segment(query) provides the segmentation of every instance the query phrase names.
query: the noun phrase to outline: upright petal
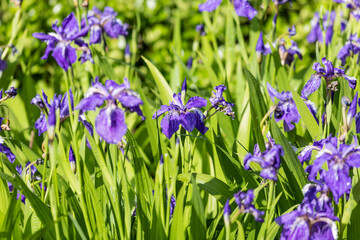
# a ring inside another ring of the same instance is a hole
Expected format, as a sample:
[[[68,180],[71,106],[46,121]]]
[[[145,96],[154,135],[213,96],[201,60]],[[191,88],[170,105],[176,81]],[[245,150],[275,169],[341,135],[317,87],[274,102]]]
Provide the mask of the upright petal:
[[[79,31],[79,29],[77,21],[73,12],[72,12],[63,20],[62,25],[62,30],[66,37],[68,39],[72,37],[74,35]]]
[[[112,144],[116,144],[120,142],[125,134],[127,130],[127,126],[125,122],[124,113],[121,109],[113,105],[109,105],[109,106],[101,110],[95,120],[95,128],[100,137],[101,137],[108,143]]]
[[[185,108],[190,109],[195,107],[198,108],[205,107],[207,104],[207,100],[201,97],[195,96],[190,98],[185,106]]]

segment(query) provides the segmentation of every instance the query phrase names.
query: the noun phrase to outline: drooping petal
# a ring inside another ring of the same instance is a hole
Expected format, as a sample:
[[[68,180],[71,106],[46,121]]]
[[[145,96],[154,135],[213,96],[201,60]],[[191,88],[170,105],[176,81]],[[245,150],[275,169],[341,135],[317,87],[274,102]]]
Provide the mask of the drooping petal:
[[[143,104],[143,101],[139,98],[135,96],[129,95],[120,95],[120,97],[118,99],[123,106],[127,108],[138,106]]]
[[[333,195],[335,201],[338,205],[339,199],[343,194],[348,193],[350,192],[351,188],[351,179],[349,176],[349,169],[345,163],[341,167],[340,165],[335,163],[336,164],[330,164],[328,172],[326,173],[324,181],[329,188]]]
[[[250,20],[253,19],[257,14],[257,10],[251,6],[249,2],[246,0],[233,0],[233,4],[234,4],[235,11],[238,16],[247,17],[249,21]]]
[[[55,37],[44,33],[38,32],[40,33],[33,33],[32,36],[40,40],[45,41],[57,41],[59,40]]]
[[[180,123],[180,118],[179,114],[175,111],[170,111],[162,120],[160,126],[161,124],[162,131],[169,140],[175,132],[178,131]]]
[[[94,94],[86,98],[82,99],[76,107],[75,109],[78,110],[85,111],[94,110],[97,108],[95,107],[100,107],[104,102],[105,100],[103,95],[96,93],[98,94]]]
[[[164,113],[170,111],[172,108],[170,106],[166,105],[162,105],[159,110],[156,111],[152,117],[152,119],[155,119],[160,116]]]
[[[321,84],[321,75],[317,74],[313,74],[308,82],[307,82],[302,90],[301,95],[303,98],[307,99],[309,95],[316,91],[320,86]]]
[[[354,153],[350,153],[349,156],[346,160],[346,164],[350,167],[360,168],[360,152],[356,152]]]
[[[1,143],[0,144],[0,152],[5,154],[9,161],[12,163],[14,162],[16,157],[11,151],[11,149],[5,146]]]
[[[101,110],[95,120],[95,128],[100,137],[101,137],[108,143],[112,144],[116,144],[120,142],[125,134],[127,130],[127,126],[125,122],[124,113],[121,109],[113,105],[109,105],[109,106]]]
[[[357,80],[355,77],[351,77],[347,75],[344,74],[343,76],[345,80],[346,79],[347,80],[350,88],[354,89],[356,88]]]
[[[38,135],[40,136],[43,132],[47,131],[47,122],[45,114],[41,113],[40,117],[39,117],[35,123],[35,127],[38,131]]]
[[[352,44],[348,43],[346,43],[340,50],[337,56],[337,58],[341,60],[343,65],[345,65],[346,61],[346,58],[351,55]]]
[[[94,25],[90,27],[90,38],[89,43],[92,44],[101,43],[101,39],[102,31],[101,27],[98,25]]]
[[[66,71],[67,70],[69,66],[76,62],[77,58],[76,54],[76,50],[69,45],[67,44],[62,43],[58,43],[54,49],[52,55],[59,65],[61,67]]]
[[[191,132],[193,131],[195,127],[197,122],[196,117],[196,113],[190,112],[186,112],[188,113],[184,113],[180,114],[179,121],[180,119],[180,124],[183,126],[186,131]]]
[[[199,130],[198,131],[204,135],[207,131],[208,129],[205,125],[204,121],[205,117],[201,111],[196,109],[192,112],[197,113],[195,114],[196,118],[196,124],[195,128]]]
[[[215,10],[220,4],[223,1],[221,0],[209,0],[203,4],[200,4],[199,7],[199,11],[201,12],[206,11],[211,12]]]

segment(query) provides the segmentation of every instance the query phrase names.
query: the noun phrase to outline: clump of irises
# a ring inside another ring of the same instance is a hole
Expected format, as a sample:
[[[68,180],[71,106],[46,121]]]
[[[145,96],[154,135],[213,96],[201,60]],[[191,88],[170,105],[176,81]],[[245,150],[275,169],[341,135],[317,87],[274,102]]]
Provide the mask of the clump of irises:
[[[309,184],[304,186],[303,191],[305,197],[300,205],[293,211],[276,218],[276,223],[283,226],[281,235],[281,239],[337,239],[337,228],[335,222],[340,220],[334,215],[334,211],[331,205],[331,200],[328,196],[328,191],[326,186],[322,184]]]

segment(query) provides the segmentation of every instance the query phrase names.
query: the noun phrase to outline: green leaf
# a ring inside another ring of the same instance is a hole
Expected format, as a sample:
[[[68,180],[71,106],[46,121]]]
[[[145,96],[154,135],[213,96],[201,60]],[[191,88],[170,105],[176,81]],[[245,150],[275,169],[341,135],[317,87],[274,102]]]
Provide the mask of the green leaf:
[[[191,228],[190,230],[192,239],[205,239],[206,233],[206,224],[204,210],[204,206],[201,198],[200,193],[197,187],[195,178],[192,175],[191,180],[193,192],[191,202],[192,202],[191,213]]]
[[[182,173],[184,174],[179,174],[177,179],[180,181],[186,182],[188,183],[192,182],[192,178],[194,178],[194,180],[198,186],[209,194],[215,197],[220,203],[224,205],[227,199],[233,198],[232,197],[232,192],[230,188],[227,184],[213,176],[205,174],[199,173]]]
[[[301,190],[307,182],[304,170],[300,162],[295,153],[288,140],[280,130],[276,123],[274,118],[272,118],[271,123],[271,128],[270,126],[272,136],[277,144],[279,144],[283,147],[284,151],[284,161],[282,161],[282,166],[289,181],[290,186],[292,186],[292,190],[298,202],[301,202],[303,195]]]
[[[299,95],[294,89],[293,87],[290,87],[296,106],[299,112],[301,117],[304,121],[305,125],[311,136],[313,140],[317,137],[319,137],[319,126],[309,109]]]
[[[173,98],[173,92],[170,87],[169,85],[161,73],[156,67],[157,66],[153,65],[148,59],[146,59],[143,55],[142,58],[145,62],[150,70],[151,73],[159,90],[160,93],[160,97],[163,103],[164,104],[168,104]]]

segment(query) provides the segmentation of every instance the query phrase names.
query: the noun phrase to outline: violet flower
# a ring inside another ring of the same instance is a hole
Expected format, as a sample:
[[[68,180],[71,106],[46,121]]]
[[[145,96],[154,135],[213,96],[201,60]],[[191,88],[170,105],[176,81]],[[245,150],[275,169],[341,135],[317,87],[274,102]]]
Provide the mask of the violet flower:
[[[50,53],[52,52],[52,55],[59,65],[61,67],[66,71],[72,64],[76,62],[77,58],[76,54],[76,50],[70,45],[72,41],[84,36],[88,33],[88,26],[80,30],[74,14],[75,13],[71,13],[64,19],[60,27],[57,26],[57,20],[52,26],[52,30],[56,31],[48,34],[42,33],[33,33],[33,37],[38,39],[47,43],[47,47],[45,53],[42,57],[42,59],[47,59]]]
[[[224,91],[226,90],[226,86],[224,85],[219,85],[214,88],[215,92],[213,92],[214,94],[214,96],[210,97],[209,100],[213,106],[211,107],[216,109],[216,111],[224,112],[224,115],[230,116],[233,120],[235,117],[232,108],[232,107],[236,104],[225,101],[224,97],[222,96]]]
[[[207,100],[201,97],[195,96],[196,97],[191,97],[184,106],[183,102],[185,98],[186,90],[186,80],[184,80],[181,93],[175,94],[173,95],[174,101],[170,102],[169,105],[162,105],[159,110],[156,111],[152,117],[154,120],[166,112],[170,112],[162,119],[161,124],[162,131],[169,140],[175,132],[179,130],[179,126],[182,125],[186,131],[191,132],[196,128],[200,133],[205,134],[208,129],[204,123],[205,115],[198,109],[207,106]]]
[[[249,213],[254,216],[255,220],[256,221],[261,222],[265,221],[261,218],[264,214],[264,212],[262,211],[257,210],[254,205],[253,202],[254,197],[255,197],[252,189],[251,189],[246,192],[242,192],[240,191],[234,195],[235,202],[236,202],[239,208],[239,211],[242,213]]]
[[[234,4],[235,11],[238,16],[247,17],[249,21],[250,20],[254,18],[257,14],[257,10],[253,8],[250,4],[248,0],[232,0],[233,6]],[[215,10],[220,4],[222,0],[206,0],[208,1],[204,3],[199,5],[199,11],[201,12],[206,11],[211,12]]]
[[[281,120],[284,120],[284,131],[291,131],[294,127],[295,126],[291,123],[298,123],[301,117],[298,111],[291,92],[286,92],[284,91],[280,93],[275,90],[269,83],[267,83],[267,87],[269,95],[273,103],[275,103],[275,98],[279,99],[279,101],[276,105],[276,107],[273,115],[276,121],[277,122]]]
[[[337,86],[338,82],[336,81],[332,81],[337,77],[342,77],[348,81],[349,85],[350,88],[355,89],[357,79],[353,77],[346,75],[344,69],[338,68],[334,68],[332,62],[327,60],[325,56],[322,60],[324,66],[323,68],[319,62],[314,63],[313,68],[317,73],[312,75],[302,90],[301,95],[303,98],[307,99],[309,95],[316,91],[320,86],[322,77],[326,80],[327,88],[328,89],[332,91],[337,91]]]
[[[340,220],[335,215],[330,203],[326,198],[326,194],[323,188],[310,185],[305,185],[303,190],[305,196],[301,204],[292,212],[283,215],[276,218],[275,222],[283,227],[280,239],[337,239],[337,228],[335,222]],[[320,196],[318,199],[315,195],[320,191]]]
[[[322,151],[321,150],[325,144],[325,141],[331,141],[335,146],[337,143],[337,138],[335,137],[329,136],[329,137],[318,141],[314,141],[313,145],[307,146],[303,148],[298,157],[301,163],[305,163],[303,162],[308,161],[311,159],[312,153],[313,150],[320,151]]]
[[[40,117],[38,119],[35,123],[35,127],[38,131],[39,136],[44,132],[48,131],[48,126],[47,121],[51,127],[56,125],[56,115],[55,113],[58,108],[60,111],[60,123],[62,123],[65,119],[69,117],[69,108],[67,92],[63,95],[65,96],[55,94],[53,99],[50,100],[50,104],[48,101],[48,98],[44,91],[42,92],[43,98],[38,94],[31,100],[31,104],[36,105],[41,111]],[[70,88],[70,99],[73,110],[74,105],[73,100],[73,94]]]
[[[360,52],[360,38],[356,35],[358,34],[352,34],[349,39],[345,44],[340,50],[337,56],[337,58],[341,60],[343,65],[345,65],[347,56],[348,57],[354,55]],[[359,63],[359,59],[358,57],[358,61]]]
[[[318,153],[314,161],[313,165],[308,166],[305,171],[309,173],[309,177],[308,177],[310,181],[316,181],[317,174],[321,169],[323,164],[326,162],[328,167],[328,171],[324,172],[324,176],[323,176],[325,184],[328,186],[333,195],[335,202],[338,203],[340,197],[345,193],[349,194],[351,189],[351,179],[349,175],[350,169],[354,167],[360,167],[360,150],[356,148],[358,147],[357,141],[350,145],[340,144],[339,147],[331,136],[324,140],[324,146],[322,150]]]
[[[271,53],[272,52],[271,49],[270,45],[267,43],[268,44],[264,44],[263,39],[263,32],[261,31],[259,36],[255,51],[256,51],[258,62],[260,62],[261,56],[262,55],[267,55]]]
[[[16,89],[13,87],[10,88],[4,92],[6,93],[8,98],[12,97],[13,99],[17,94],[17,89]]]
[[[260,173],[260,176],[266,179],[277,181],[277,171],[280,167],[281,162],[280,157],[284,155],[283,148],[279,145],[276,144],[269,134],[268,137],[269,141],[266,145],[266,150],[261,153],[257,143],[254,147],[254,154],[249,153],[248,152],[244,158],[244,169],[249,171],[250,167],[250,162],[254,162],[259,164],[263,169]]]
[[[76,160],[74,152],[72,146],[70,146],[69,153],[69,161],[72,172],[75,173],[76,171]]]
[[[103,12],[102,12],[94,6],[93,9],[88,12],[87,19],[90,29],[90,44],[102,43],[101,42],[103,38],[105,40],[104,34],[112,38],[117,38],[121,35],[128,36],[128,29],[129,25],[127,23],[123,23],[120,19],[116,18],[117,14],[112,7],[105,7]],[[83,18],[81,24],[84,29],[87,22]]]
[[[98,107],[102,106],[105,101],[106,103],[106,107],[102,108],[95,120],[95,128],[97,132],[107,143],[116,144],[121,141],[127,130],[127,126],[125,120],[124,111],[118,107],[118,103],[120,102],[124,109],[131,112],[135,112],[139,115],[143,117],[143,115],[139,107],[143,103],[136,92],[132,91],[128,80],[124,77],[124,84],[119,85],[112,80],[108,80],[105,82],[105,86],[98,81],[98,76],[92,84],[85,95],[85,96],[75,108],[83,112],[96,109]]]
[[[295,55],[298,55],[299,59],[302,60],[302,55],[299,48],[298,49],[297,43],[292,40],[290,40],[291,44],[292,45],[288,48],[285,47],[285,40],[282,38],[279,43],[279,53],[281,61],[281,64],[284,65],[286,64],[290,66],[295,59]]]
[[[20,191],[18,189],[17,194],[17,199],[19,199],[20,198],[22,203],[25,204],[25,199],[26,199],[24,195],[21,195]],[[23,170],[21,165],[17,165],[15,168],[16,172],[17,170],[18,175],[20,175],[21,177],[22,171]],[[10,193],[14,191],[14,186],[9,182],[8,181],[8,185],[9,191]]]
[[[320,25],[320,17],[318,12],[315,12],[314,18],[311,21],[311,30],[308,36],[307,37],[308,42],[313,43],[317,41],[322,42],[323,42],[323,36],[322,29]],[[323,17],[322,21],[323,27],[324,32],[325,30],[325,42],[327,46],[330,42],[331,42],[334,30],[333,29],[336,15],[335,11],[332,11],[329,17],[329,12],[326,12]]]

